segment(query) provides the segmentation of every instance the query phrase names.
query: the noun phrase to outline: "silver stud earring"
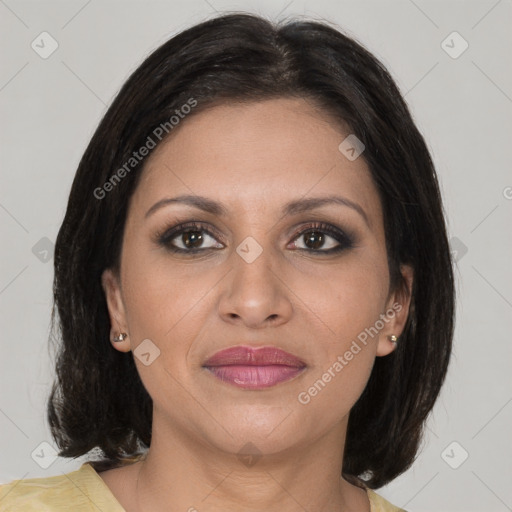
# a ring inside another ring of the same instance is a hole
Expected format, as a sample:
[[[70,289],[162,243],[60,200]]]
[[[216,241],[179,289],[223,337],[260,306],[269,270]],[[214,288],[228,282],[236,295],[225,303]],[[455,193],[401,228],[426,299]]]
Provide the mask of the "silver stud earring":
[[[388,339],[394,344],[397,345],[398,337],[394,335],[390,335],[389,337],[388,335]]]
[[[113,342],[119,342],[124,341],[124,340],[128,335],[125,333],[120,333],[119,336],[115,336],[113,339]]]

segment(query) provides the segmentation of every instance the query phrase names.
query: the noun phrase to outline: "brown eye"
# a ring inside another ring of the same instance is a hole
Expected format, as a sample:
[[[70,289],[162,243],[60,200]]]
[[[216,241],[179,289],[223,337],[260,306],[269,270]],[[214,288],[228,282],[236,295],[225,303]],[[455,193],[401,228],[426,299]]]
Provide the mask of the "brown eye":
[[[196,248],[200,247],[204,240],[204,238],[201,231],[186,231],[181,234],[181,241],[185,247],[190,248]]]
[[[321,248],[325,242],[325,236],[322,232],[316,231],[312,231],[308,234],[304,234],[303,237],[304,244],[310,249],[317,250]],[[330,238],[332,237],[327,237]]]
[[[222,248],[224,246],[219,243],[211,232],[199,224],[191,223],[190,224],[180,225],[158,237],[158,242],[173,252],[187,252],[192,253],[210,249]]]
[[[296,249],[305,251],[330,254],[342,251],[353,246],[353,240],[341,230],[329,225],[320,223],[308,226],[308,229],[302,231],[295,239],[299,241],[294,243]]]

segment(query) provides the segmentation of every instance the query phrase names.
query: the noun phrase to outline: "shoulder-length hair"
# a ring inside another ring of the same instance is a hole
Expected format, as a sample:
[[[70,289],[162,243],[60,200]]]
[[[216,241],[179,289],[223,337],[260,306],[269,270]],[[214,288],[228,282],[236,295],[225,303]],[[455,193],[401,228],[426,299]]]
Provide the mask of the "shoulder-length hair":
[[[255,101],[284,97],[299,97],[310,101],[360,139],[366,147],[363,155],[382,202],[391,287],[404,286],[399,265],[408,264],[415,270],[409,315],[397,349],[387,357],[377,357],[366,388],[350,412],[342,475],[356,485],[379,488],[406,470],[416,457],[426,419],[433,406],[446,375],[453,337],[455,292],[452,263],[439,187],[431,156],[394,81],[381,62],[352,38],[323,22],[295,20],[280,24],[250,14],[229,14],[205,21],[176,35],[150,54],[126,81],[97,128],[79,164],[55,247],[52,327],[59,330],[56,376],[48,401],[48,422],[62,457],[78,457],[94,450],[102,456],[92,464],[98,472],[131,462],[150,447],[153,403],[140,379],[131,353],[122,353],[111,348],[109,315],[100,279],[105,268],[118,269],[128,204],[144,168],[144,161],[134,162],[134,152],[150,142],[160,143],[177,123],[187,123],[186,111],[190,116],[213,104],[234,101]]]

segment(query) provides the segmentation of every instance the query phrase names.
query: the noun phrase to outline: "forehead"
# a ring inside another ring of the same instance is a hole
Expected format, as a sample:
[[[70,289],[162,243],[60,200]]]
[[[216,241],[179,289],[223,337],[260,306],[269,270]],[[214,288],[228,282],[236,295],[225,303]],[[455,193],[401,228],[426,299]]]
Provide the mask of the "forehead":
[[[148,159],[133,199],[134,208],[148,208],[165,195],[195,194],[214,198],[230,206],[270,211],[291,200],[328,194],[339,193],[351,200],[363,203],[369,214],[380,215],[380,203],[366,163],[362,157],[350,161],[339,149],[339,144],[350,134],[307,100],[296,98],[281,98],[256,102],[224,104],[198,112],[183,120],[177,130],[154,150]]]

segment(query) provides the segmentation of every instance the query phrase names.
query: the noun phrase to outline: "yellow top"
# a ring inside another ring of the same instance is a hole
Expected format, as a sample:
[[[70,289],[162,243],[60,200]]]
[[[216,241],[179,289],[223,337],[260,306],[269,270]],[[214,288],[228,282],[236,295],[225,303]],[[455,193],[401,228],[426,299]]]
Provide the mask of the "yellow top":
[[[18,480],[0,486],[0,512],[51,512],[58,511],[89,512],[125,512],[124,508],[119,503],[103,480],[89,463],[85,463],[77,470],[66,474],[43,478],[37,478]],[[406,512],[394,506],[370,489],[366,489],[371,506],[371,512]]]

